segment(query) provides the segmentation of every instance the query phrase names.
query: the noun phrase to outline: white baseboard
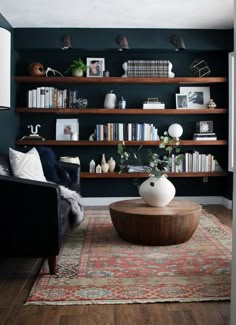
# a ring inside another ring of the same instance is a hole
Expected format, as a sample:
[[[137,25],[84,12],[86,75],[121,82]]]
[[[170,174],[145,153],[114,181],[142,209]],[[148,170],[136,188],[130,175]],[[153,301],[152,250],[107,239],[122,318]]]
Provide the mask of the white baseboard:
[[[175,199],[182,200],[187,200],[195,202],[200,204],[203,205],[217,204],[222,205],[229,209],[232,209],[232,201],[225,198],[221,196],[190,196],[188,197],[175,197]],[[84,206],[107,206],[114,202],[122,200],[137,199],[141,197],[86,197],[82,197],[82,202]]]

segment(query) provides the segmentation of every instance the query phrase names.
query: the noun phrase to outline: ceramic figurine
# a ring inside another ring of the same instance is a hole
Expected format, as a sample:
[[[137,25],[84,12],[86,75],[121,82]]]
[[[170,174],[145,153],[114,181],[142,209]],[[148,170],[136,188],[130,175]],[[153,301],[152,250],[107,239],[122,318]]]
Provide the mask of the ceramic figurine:
[[[212,100],[214,99],[210,99],[209,103],[208,104],[208,108],[216,108],[216,103]]]
[[[91,173],[95,173],[95,171],[96,165],[94,160],[92,159],[89,164],[89,172]]]
[[[107,164],[108,162],[109,168],[109,172],[114,172],[116,164],[116,162],[113,158],[112,156],[108,161]]]
[[[99,163],[96,167],[96,173],[101,173],[102,172],[101,165]]]

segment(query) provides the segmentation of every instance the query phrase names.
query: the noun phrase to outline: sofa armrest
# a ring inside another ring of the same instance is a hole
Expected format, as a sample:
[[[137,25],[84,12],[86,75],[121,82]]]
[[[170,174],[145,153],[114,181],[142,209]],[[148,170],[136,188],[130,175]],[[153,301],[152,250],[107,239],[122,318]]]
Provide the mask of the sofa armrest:
[[[57,169],[58,174],[61,173],[63,173],[63,169],[69,175],[69,179],[66,180],[66,176],[64,173],[64,178],[67,182],[69,181],[68,185],[67,186],[71,189],[79,193],[80,191],[80,165],[73,163],[71,163],[59,161],[57,165]]]
[[[35,254],[34,255],[46,253],[49,255],[55,255],[59,252],[61,220],[60,215],[60,208],[61,198],[58,184],[43,182],[8,176],[0,176],[0,192],[1,206],[0,229],[0,249],[1,253],[6,252],[25,255]]]

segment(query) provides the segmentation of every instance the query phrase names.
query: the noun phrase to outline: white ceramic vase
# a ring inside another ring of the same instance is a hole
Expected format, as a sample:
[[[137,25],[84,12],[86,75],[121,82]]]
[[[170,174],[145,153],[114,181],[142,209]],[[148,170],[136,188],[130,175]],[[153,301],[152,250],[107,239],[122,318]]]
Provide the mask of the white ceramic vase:
[[[116,166],[116,162],[113,158],[112,156],[108,161],[107,164],[108,162],[109,168],[109,172],[114,172]]]
[[[79,69],[75,70],[72,70],[72,75],[78,77],[83,77],[83,70]]]
[[[163,176],[159,178],[152,176],[151,175],[148,179],[143,182],[139,188],[139,194],[146,204],[151,205],[149,206],[163,207],[169,204],[174,197],[176,192],[174,185],[164,176]]]

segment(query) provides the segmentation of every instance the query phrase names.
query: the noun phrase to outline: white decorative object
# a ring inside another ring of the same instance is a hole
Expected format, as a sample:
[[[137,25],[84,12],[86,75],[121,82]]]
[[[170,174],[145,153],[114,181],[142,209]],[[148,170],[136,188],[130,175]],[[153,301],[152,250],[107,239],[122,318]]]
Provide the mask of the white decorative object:
[[[107,164],[108,162],[109,168],[109,172],[114,172],[116,166],[116,162],[113,158],[112,156],[108,161]]]
[[[80,165],[80,159],[77,155],[77,157],[63,156],[58,159],[62,162],[64,162],[71,163]]]
[[[11,78],[11,33],[7,30],[1,27],[0,28],[0,42],[1,46],[0,53],[0,67],[1,65],[0,72],[0,109],[6,109],[10,108],[10,100]]]
[[[9,148],[9,157],[11,166],[14,176],[33,180],[44,181],[46,182],[46,178],[45,178],[41,162],[40,157],[36,148],[32,148],[31,150],[26,153],[20,152]]]
[[[151,205],[149,206],[163,207],[169,204],[174,197],[176,192],[174,185],[164,176],[163,176],[159,178],[152,176],[151,175],[148,179],[143,182],[139,188],[139,194],[146,204]]]
[[[102,172],[101,165],[99,163],[96,167],[96,173],[101,173]]]
[[[181,136],[183,132],[183,129],[181,125],[176,123],[172,124],[171,124],[168,129],[168,132],[171,137],[176,139],[178,140]]]
[[[109,171],[109,167],[108,163],[103,163],[101,166],[102,171],[103,173],[107,173]]]
[[[39,124],[38,123],[35,127],[35,131],[34,128],[34,126],[32,125],[28,125],[28,128],[30,128],[31,132],[30,136],[34,136],[35,137],[39,136],[38,133],[38,128],[42,126]]]
[[[127,62],[124,62],[122,65],[122,67],[125,73],[120,77],[126,78],[127,76],[128,65]]]
[[[110,93],[106,94],[104,102],[104,108],[113,109],[115,108],[116,104],[116,96],[113,92],[113,90],[111,90]]]
[[[209,103],[208,104],[208,108],[216,108],[217,105],[216,104],[213,99],[210,99]]]
[[[45,73],[46,77],[48,77],[51,72],[54,76],[59,75],[63,77],[63,74],[56,70],[49,67],[47,67]]]
[[[89,164],[89,172],[91,173],[95,173],[96,165],[94,160],[92,159]]]

